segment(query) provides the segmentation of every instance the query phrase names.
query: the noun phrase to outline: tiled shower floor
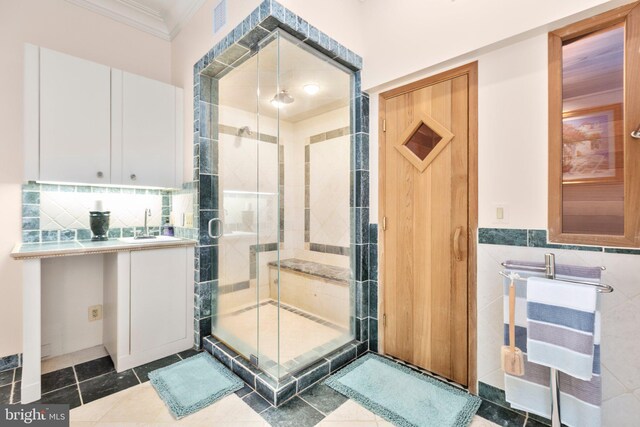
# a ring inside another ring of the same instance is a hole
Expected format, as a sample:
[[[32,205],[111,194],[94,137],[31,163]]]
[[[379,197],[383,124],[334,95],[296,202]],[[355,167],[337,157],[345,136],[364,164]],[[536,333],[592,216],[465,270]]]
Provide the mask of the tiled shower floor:
[[[215,333],[217,337],[240,353],[246,355],[255,353],[256,344],[259,337],[259,347],[260,365],[269,371],[271,367],[266,360],[274,362],[278,361],[278,350],[281,366],[289,372],[296,370],[352,340],[349,332],[348,325],[336,325],[292,307],[282,304],[279,314],[277,305],[272,299],[262,303],[257,307],[253,307],[219,317]]]

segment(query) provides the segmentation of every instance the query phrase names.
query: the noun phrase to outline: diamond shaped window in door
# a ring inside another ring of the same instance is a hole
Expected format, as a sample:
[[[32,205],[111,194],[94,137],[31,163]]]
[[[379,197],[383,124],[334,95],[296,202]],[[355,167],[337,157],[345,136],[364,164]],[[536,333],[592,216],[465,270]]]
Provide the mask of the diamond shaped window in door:
[[[400,144],[395,146],[397,150],[418,169],[422,172],[437,156],[440,151],[452,140],[454,135],[446,128],[428,115],[423,115],[412,123],[399,138]]]

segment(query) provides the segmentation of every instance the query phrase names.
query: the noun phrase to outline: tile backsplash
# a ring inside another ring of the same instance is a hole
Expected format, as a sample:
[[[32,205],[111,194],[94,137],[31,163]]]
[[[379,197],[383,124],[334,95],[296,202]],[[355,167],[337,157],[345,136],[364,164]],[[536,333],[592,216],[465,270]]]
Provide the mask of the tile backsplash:
[[[30,182],[23,185],[22,198],[23,205],[22,210],[23,242],[48,242],[78,240],[89,240],[91,236],[89,221],[89,211],[93,210],[96,199],[102,201],[104,211],[111,211],[109,237],[114,238],[134,236],[135,230],[140,230],[144,225],[144,211],[148,208],[152,211],[148,223],[152,233],[159,233],[161,225],[171,218],[172,199],[178,200],[182,210],[186,210],[190,206],[189,199],[193,199],[192,191],[187,190],[169,191],[153,189],[41,184]],[[190,237],[182,228],[183,237]]]
[[[159,227],[161,224],[163,204],[162,200],[163,196],[159,194],[94,193],[49,191],[41,191],[40,198],[40,230],[90,229],[88,212],[94,209],[95,200],[103,200],[103,211],[111,211],[110,228],[120,228],[139,227],[144,225],[144,213],[147,208],[151,210],[151,214],[148,220],[148,226]],[[167,204],[167,215],[170,206]]]

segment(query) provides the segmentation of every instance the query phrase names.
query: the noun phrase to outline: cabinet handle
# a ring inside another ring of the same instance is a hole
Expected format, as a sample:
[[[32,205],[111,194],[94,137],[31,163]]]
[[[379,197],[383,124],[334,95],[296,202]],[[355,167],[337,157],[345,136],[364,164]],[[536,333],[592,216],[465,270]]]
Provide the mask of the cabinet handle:
[[[224,231],[223,228],[223,223],[221,219],[219,218],[212,218],[208,223],[208,233],[209,237],[214,239],[218,239],[223,236]],[[219,233],[216,235],[214,235],[212,230],[213,224],[216,222],[220,223],[219,224]]]
[[[458,227],[457,227],[454,233],[453,240],[453,246],[454,256],[456,261],[462,261],[462,254],[460,248],[460,239],[462,231],[462,227],[460,226]]]
[[[103,178],[104,175],[102,171],[98,171],[97,173],[97,177],[99,178]]]
[[[138,178],[137,177],[136,174],[131,174],[130,177],[131,180],[134,181]]]

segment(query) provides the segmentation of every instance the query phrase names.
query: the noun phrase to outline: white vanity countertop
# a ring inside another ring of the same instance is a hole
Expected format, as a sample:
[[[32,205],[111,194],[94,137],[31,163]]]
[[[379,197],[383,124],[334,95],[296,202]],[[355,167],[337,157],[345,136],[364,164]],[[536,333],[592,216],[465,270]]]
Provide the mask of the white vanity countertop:
[[[180,238],[174,238],[168,239],[161,237],[157,240],[153,240],[131,241],[131,239],[123,240],[114,238],[107,241],[77,241],[61,242],[39,243],[17,243],[11,253],[11,257],[15,259],[25,259],[44,258],[64,256],[84,255],[125,251],[133,251],[185,246],[195,246],[197,242],[193,240]]]

